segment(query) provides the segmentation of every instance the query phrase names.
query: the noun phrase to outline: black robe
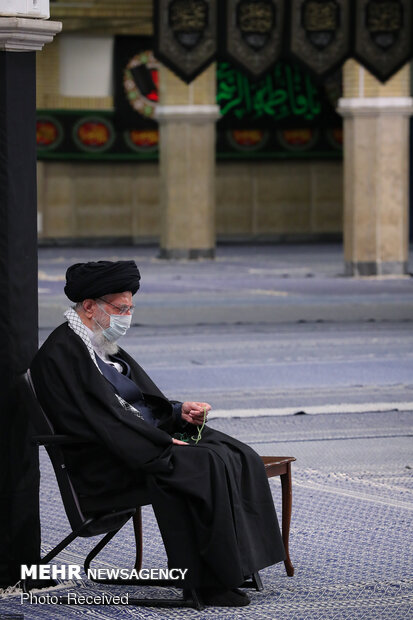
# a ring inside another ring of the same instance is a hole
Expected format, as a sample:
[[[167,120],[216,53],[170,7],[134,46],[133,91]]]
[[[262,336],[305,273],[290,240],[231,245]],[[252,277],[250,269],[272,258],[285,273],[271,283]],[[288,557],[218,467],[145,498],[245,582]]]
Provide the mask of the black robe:
[[[151,426],[121,406],[108,380],[99,372],[82,340],[66,323],[52,333],[37,353],[31,365],[32,377],[39,400],[54,425],[56,432],[73,434],[91,442],[65,449],[66,461],[78,494],[98,506],[100,498],[133,490],[139,485],[146,484],[165,545],[170,567],[188,568],[187,585],[239,587],[246,576],[286,558],[268,482],[262,461],[252,448],[221,432],[205,427],[198,445],[180,446],[172,445],[171,434],[177,431],[196,434],[196,426],[176,421],[171,403],[136,362],[121,348],[117,354],[130,365],[132,379],[136,382],[159,421],[158,427]]]

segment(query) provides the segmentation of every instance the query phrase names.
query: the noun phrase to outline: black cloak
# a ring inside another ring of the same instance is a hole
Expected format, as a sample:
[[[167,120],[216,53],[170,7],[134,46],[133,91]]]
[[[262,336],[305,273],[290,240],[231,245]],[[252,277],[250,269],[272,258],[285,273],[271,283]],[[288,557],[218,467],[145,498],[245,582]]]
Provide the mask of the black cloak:
[[[133,489],[138,484],[146,483],[167,552],[169,567],[188,568],[187,584],[195,587],[224,585],[229,588],[238,586],[252,573],[286,558],[268,482],[262,460],[252,448],[221,432],[205,427],[200,442],[195,446],[172,445],[171,434],[177,431],[197,432],[195,426],[177,421],[172,405],[138,364],[121,348],[117,354],[131,366],[131,377],[138,385],[160,422],[158,427],[151,426],[120,405],[108,380],[99,372],[82,340],[67,324],[63,324],[50,335],[33,360],[31,371],[38,398],[59,433],[69,433],[91,441],[73,448],[65,448],[66,458],[77,492],[98,505],[101,497]]]

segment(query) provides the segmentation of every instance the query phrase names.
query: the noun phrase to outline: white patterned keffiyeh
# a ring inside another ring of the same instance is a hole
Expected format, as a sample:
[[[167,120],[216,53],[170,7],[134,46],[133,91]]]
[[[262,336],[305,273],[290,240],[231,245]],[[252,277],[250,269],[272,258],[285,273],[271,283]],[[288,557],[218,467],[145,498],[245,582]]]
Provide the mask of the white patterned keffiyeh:
[[[87,330],[85,326],[81,320],[77,312],[73,308],[69,308],[65,311],[64,315],[68,322],[69,326],[82,340],[86,346],[91,357],[94,363],[99,370],[101,372],[96,360],[94,350],[89,336]]]
[[[68,308],[65,312],[64,315],[70,327],[82,340],[86,346],[91,357],[99,372],[103,374],[97,363],[94,350],[86,328],[76,311],[72,308]],[[144,419],[139,411],[119,395],[115,394],[119,402],[124,409],[132,413],[138,417]]]

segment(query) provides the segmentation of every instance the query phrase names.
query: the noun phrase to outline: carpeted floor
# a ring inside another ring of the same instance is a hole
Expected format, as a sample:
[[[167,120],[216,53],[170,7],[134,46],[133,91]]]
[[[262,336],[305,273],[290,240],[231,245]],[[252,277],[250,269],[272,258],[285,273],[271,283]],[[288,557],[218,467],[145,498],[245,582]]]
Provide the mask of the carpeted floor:
[[[297,574],[291,578],[286,576],[283,564],[262,571],[264,592],[249,591],[252,601],[248,607],[241,609],[209,608],[202,612],[186,609],[161,609],[114,606],[61,606],[21,603],[19,593],[6,596],[0,601],[0,618],[95,618],[189,618],[249,619],[322,620],[342,619],[403,620],[413,617],[412,532],[413,488],[412,412],[393,412],[373,414],[301,415],[274,418],[216,419],[210,424],[252,445],[261,455],[294,455],[298,460],[293,465],[293,515],[290,538],[290,553]],[[47,551],[69,531],[67,520],[63,513],[54,478],[46,456],[42,452],[42,478],[41,499],[43,552]],[[166,567],[166,557],[151,507],[144,509],[144,567]],[[118,535],[102,555],[99,566],[133,566],[133,534],[129,523]],[[57,563],[80,563],[93,544],[90,539],[79,539],[58,556]],[[66,585],[62,591],[88,592],[105,591],[140,595],[134,588],[105,587],[82,581]],[[281,499],[279,479],[273,478],[270,482],[278,513],[281,518]],[[156,590],[156,595],[172,593]],[[155,590],[147,588],[149,596]]]

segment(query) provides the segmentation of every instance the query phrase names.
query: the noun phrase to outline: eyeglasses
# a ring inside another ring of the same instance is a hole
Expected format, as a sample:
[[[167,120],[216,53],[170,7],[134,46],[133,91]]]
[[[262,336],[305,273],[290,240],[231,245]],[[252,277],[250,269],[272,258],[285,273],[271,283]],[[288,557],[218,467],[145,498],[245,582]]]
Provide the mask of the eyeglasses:
[[[129,313],[132,315],[135,309],[135,306],[133,305],[130,306],[126,305],[119,306],[112,303],[102,298],[96,298],[102,301],[106,304],[110,305],[117,309],[120,315],[125,315]]]

